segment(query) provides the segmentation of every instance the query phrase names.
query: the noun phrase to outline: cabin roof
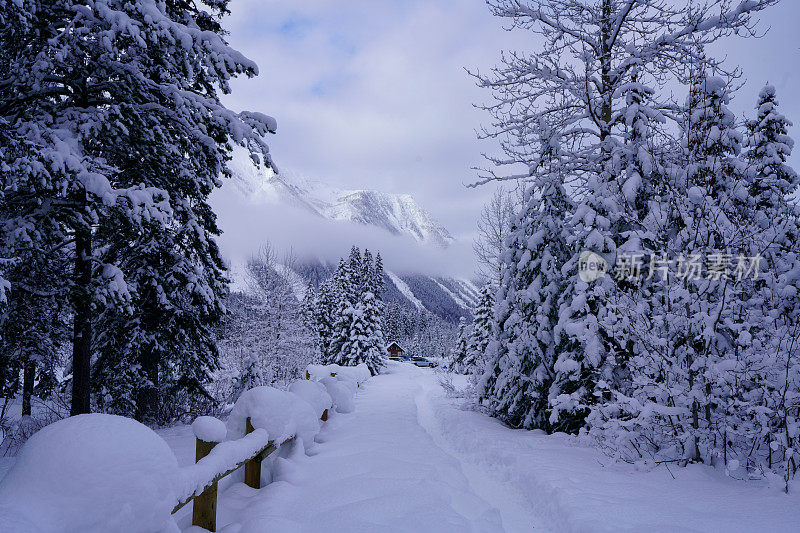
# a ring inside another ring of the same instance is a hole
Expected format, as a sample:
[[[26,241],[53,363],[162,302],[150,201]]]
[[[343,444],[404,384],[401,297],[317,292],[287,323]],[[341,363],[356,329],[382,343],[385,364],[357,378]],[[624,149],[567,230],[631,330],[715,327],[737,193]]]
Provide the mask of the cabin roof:
[[[401,351],[405,351],[404,350],[397,342],[393,341],[387,346],[387,351],[392,350],[393,347],[395,347]]]

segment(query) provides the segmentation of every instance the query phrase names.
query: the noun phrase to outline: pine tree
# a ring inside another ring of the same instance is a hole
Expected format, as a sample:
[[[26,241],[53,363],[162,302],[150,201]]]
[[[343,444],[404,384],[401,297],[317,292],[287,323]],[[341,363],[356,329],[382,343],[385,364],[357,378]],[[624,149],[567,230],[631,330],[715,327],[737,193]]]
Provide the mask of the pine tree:
[[[767,85],[760,91],[756,108],[758,116],[748,124],[749,134],[748,148],[746,157],[751,164],[750,173],[749,196],[753,198],[760,212],[774,212],[783,206],[787,197],[796,191],[800,181],[797,174],[786,162],[793,148],[793,141],[788,135],[788,128],[793,124],[777,111],[778,104],[774,86]],[[754,221],[757,226],[768,226],[768,219]]]
[[[450,371],[456,373],[463,373],[465,370],[465,361],[468,355],[468,345],[470,330],[467,326],[466,319],[462,316],[459,320],[457,341],[455,346],[451,350],[448,365]]]
[[[561,270],[568,281],[560,298],[558,331],[564,333],[556,355],[554,384],[550,392],[552,409],[551,422],[572,431],[579,431],[593,407],[609,400],[614,390],[623,389],[629,360],[635,355],[636,343],[618,335],[619,302],[629,288],[606,275],[588,284],[577,276],[582,254],[590,252],[610,266],[637,244],[628,241],[649,209],[642,201],[653,188],[644,165],[648,157],[631,152],[633,146],[647,147],[650,139],[668,137],[676,122],[656,126],[660,118],[650,110],[674,108],[668,84],[685,79],[684,64],[703,63],[714,69],[720,66],[719,61],[702,56],[697,44],[706,44],[727,33],[752,28],[751,15],[775,2],[756,2],[728,10],[726,0],[677,7],[655,0],[618,1],[604,0],[588,4],[579,0],[537,1],[491,0],[489,4],[494,14],[506,18],[516,27],[534,32],[542,44],[539,50],[504,54],[503,63],[491,76],[477,76],[481,85],[494,91],[495,101],[485,108],[494,116],[496,128],[486,134],[499,139],[505,155],[488,161],[499,167],[522,164],[529,167],[528,174],[507,176],[490,169],[482,173],[479,182],[521,177],[536,180],[542,171],[535,166],[540,158],[538,138],[543,129],[560,136],[560,177],[576,205],[567,224],[567,243],[573,255]],[[626,215],[626,203],[634,205],[634,218]],[[637,142],[631,132],[645,133]],[[579,67],[564,69],[565,61]]]
[[[470,374],[479,375],[483,373],[488,356],[487,351],[492,335],[494,312],[494,288],[488,283],[481,287],[474,314],[464,366]]]
[[[333,292],[334,312],[329,353],[329,363],[335,363],[342,358],[341,354],[349,340],[353,326],[353,322],[356,318],[355,309],[359,299],[358,295],[359,287],[358,278],[355,273],[360,271],[360,256],[356,260],[355,249],[352,249],[349,260],[341,259],[333,278]]]
[[[375,259],[373,284],[372,285],[375,296],[382,301],[386,290],[384,276],[384,271],[382,258],[380,252],[378,252]]]
[[[123,314],[133,304],[146,329],[121,347],[135,348],[137,341],[158,336],[165,320],[179,336],[186,335],[186,354],[197,354],[195,361],[177,361],[176,374],[194,385],[215,362],[207,325],[218,319],[222,268],[211,239],[217,232],[206,198],[224,175],[232,141],[246,146],[255,153],[268,154],[262,135],[274,130],[274,120],[255,113],[234,114],[220,103],[219,92],[229,92],[230,77],[256,74],[256,66],[226,45],[218,16],[227,13],[227,2],[188,4],[170,1],[147,7],[140,2],[112,2],[99,9],[87,9],[71,0],[60,0],[32,8],[24,2],[3,2],[2,8],[11,28],[2,33],[4,86],[0,98],[0,123],[9,124],[10,138],[22,143],[2,152],[9,168],[28,168],[22,175],[10,177],[14,218],[4,223],[33,230],[24,235],[37,248],[44,232],[72,252],[73,272],[69,283],[73,321],[72,414],[90,411],[90,375],[98,306],[113,314]],[[104,256],[106,251],[125,242],[134,245],[124,255],[144,257],[155,245],[160,254],[174,252],[173,262],[149,264],[145,274],[138,270],[145,261],[135,262],[134,271],[123,272],[117,258]],[[171,318],[176,301],[185,308],[193,297],[190,307],[202,316],[186,323]],[[161,355],[149,348],[145,359],[152,376]],[[165,281],[164,292],[151,286]],[[101,344],[111,337],[110,333],[98,337]],[[130,287],[146,291],[132,296]],[[172,284],[173,267],[179,273]],[[26,151],[27,165],[19,156]]]
[[[544,130],[542,141],[542,164],[548,167],[550,174],[537,186],[531,186],[526,193],[524,206],[513,223],[506,250],[501,258],[503,276],[496,305],[494,347],[488,351],[494,356],[487,367],[479,388],[480,399],[499,417],[513,427],[565,430],[569,428],[551,424],[551,390],[558,373],[554,365],[563,333],[558,331],[558,302],[566,284],[561,269],[573,253],[566,243],[565,218],[574,209],[559,180],[557,160],[558,142]]]

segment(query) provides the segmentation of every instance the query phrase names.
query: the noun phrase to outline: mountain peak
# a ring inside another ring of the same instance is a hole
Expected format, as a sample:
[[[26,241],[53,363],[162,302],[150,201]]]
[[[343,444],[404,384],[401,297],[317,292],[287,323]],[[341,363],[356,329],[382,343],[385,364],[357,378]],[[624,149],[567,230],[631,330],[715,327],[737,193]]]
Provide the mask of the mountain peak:
[[[269,202],[286,204],[304,209],[329,220],[345,220],[383,229],[395,235],[407,235],[422,243],[444,248],[450,245],[454,239],[447,229],[435,220],[432,215],[420,206],[410,194],[395,194],[366,189],[345,190],[335,188],[321,182],[308,179],[295,173],[287,172],[276,174],[270,169],[261,168],[255,165],[244,150],[237,150],[229,166],[238,185],[247,194]]]

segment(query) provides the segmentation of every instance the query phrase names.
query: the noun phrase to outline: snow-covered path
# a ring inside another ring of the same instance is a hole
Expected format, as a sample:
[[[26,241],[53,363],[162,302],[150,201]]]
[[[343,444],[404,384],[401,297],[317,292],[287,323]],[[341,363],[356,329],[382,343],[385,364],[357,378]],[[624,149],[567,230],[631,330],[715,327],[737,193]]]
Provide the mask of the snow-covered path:
[[[614,462],[596,449],[579,445],[566,436],[510,429],[484,414],[458,409],[458,401],[446,397],[433,371],[393,362],[389,373],[372,378],[358,391],[354,413],[331,416],[306,456],[300,448],[286,449],[272,462],[273,482],[260,490],[250,489],[232,476],[221,485],[218,522],[225,533],[300,532],[510,532],[545,531],[604,532],[629,531],[686,532],[797,531],[800,520],[800,490],[784,495],[779,483],[770,485],[762,481],[741,482],[720,471],[696,464],[685,468],[639,468]],[[167,438],[185,462],[191,461],[190,437],[182,430]],[[178,523],[186,528],[191,517],[183,516]]]
[[[503,493],[492,492],[492,485],[469,467],[466,472],[461,462],[439,444],[425,429],[423,410],[419,405],[436,385],[432,372],[404,364],[393,367],[392,373],[372,378],[358,393],[355,413],[333,417],[323,430],[311,457],[278,459],[275,481],[259,492],[237,484],[225,493],[220,504],[223,513],[243,526],[239,531],[308,531],[347,531],[482,532],[527,531],[534,529],[534,523],[525,520],[525,512],[510,502],[502,502]]]

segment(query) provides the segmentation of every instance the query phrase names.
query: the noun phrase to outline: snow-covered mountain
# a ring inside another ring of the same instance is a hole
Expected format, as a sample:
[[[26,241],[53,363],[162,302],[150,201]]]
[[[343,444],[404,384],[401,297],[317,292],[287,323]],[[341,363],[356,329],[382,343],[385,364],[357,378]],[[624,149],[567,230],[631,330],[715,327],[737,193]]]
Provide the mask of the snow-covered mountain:
[[[338,221],[349,221],[384,230],[394,235],[411,236],[420,246],[431,245],[444,249],[455,242],[448,230],[440,224],[408,194],[390,194],[372,190],[342,190],[289,173],[278,174],[253,164],[245,152],[237,151],[229,166],[233,174],[233,181],[243,194],[255,203],[286,205],[299,208],[334,224]],[[413,309],[430,311],[448,321],[455,322],[462,316],[468,316],[477,300],[478,288],[468,279],[437,276],[399,270],[384,258],[386,272],[384,301],[397,303]],[[335,265],[321,258],[299,260],[294,267],[293,278],[300,280],[299,288],[310,282],[315,285],[331,275]],[[236,267],[231,277],[237,278]]]
[[[478,299],[478,288],[470,281],[466,279],[431,276],[426,274],[398,273],[387,269],[384,276],[385,292],[382,299],[386,302],[394,302],[411,309],[428,311],[450,322],[456,323],[460,317],[469,317]],[[294,271],[293,276],[299,277],[306,283],[317,285],[332,275],[335,269],[334,264],[317,260],[307,259],[298,261],[293,267]]]
[[[318,181],[310,180],[289,172],[278,174],[255,165],[244,151],[237,151],[229,166],[239,187],[247,194],[269,202],[285,204],[305,209],[321,217],[332,220],[345,220],[384,229],[395,235],[408,235],[422,243],[445,247],[453,243],[453,238],[446,228],[441,225],[408,194],[393,194],[372,190],[352,190],[338,189]]]

